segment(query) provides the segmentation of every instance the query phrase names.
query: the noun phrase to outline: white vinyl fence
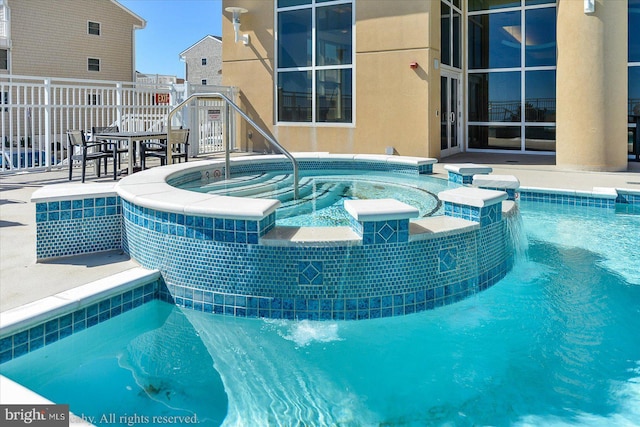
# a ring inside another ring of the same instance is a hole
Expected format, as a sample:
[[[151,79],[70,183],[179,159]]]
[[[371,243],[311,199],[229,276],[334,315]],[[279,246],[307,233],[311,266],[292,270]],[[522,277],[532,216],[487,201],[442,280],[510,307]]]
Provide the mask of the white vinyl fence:
[[[153,131],[162,130],[167,126],[166,119],[169,111],[196,90],[203,93],[206,89],[223,93],[233,99],[237,98],[235,89],[227,87],[193,87],[188,84],[158,84],[67,79],[4,75],[0,75],[0,97],[2,110],[0,117],[1,140],[0,173],[25,169],[48,169],[65,165],[67,161],[67,129],[83,129],[90,138],[91,127],[118,126],[120,131]],[[223,120],[218,120],[209,113],[223,107],[223,100],[195,103],[177,114],[171,126],[179,126],[190,129],[190,156],[223,151]]]

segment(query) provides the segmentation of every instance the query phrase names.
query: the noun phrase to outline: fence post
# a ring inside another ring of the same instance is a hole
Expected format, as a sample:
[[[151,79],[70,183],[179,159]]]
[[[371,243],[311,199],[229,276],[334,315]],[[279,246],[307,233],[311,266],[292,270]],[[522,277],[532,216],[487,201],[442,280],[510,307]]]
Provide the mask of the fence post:
[[[44,114],[45,140],[45,167],[46,171],[51,171],[51,149],[52,143],[51,138],[52,134],[51,123],[51,111],[52,107],[51,98],[51,78],[45,78],[44,83],[44,101],[45,105]],[[63,151],[61,147],[61,154]],[[64,142],[60,143],[64,145]]]
[[[123,112],[122,114],[123,102],[123,86],[121,82],[116,83],[116,120],[119,130],[123,130],[122,118]]]

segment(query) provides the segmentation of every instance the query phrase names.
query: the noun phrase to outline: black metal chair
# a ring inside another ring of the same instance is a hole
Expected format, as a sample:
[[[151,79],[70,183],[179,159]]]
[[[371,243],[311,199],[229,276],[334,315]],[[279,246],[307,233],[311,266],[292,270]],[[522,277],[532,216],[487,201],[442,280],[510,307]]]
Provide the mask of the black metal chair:
[[[95,168],[97,176],[100,177],[100,160],[112,158],[114,162],[114,170],[113,179],[117,179],[117,168],[116,164],[117,158],[116,145],[107,143],[104,141],[90,143],[86,141],[84,130],[71,130],[67,132],[68,140],[68,144],[69,180],[72,181],[72,173],[74,160],[81,160],[82,174],[82,182],[85,183],[86,167],[87,161],[97,161]]]
[[[158,141],[146,141],[141,143],[141,164],[143,171],[146,167],[146,157],[160,158],[161,165],[166,165],[169,158],[172,161],[176,159],[180,162],[183,158],[186,163],[188,160],[188,147],[189,129],[169,129],[168,140]]]
[[[123,146],[123,141],[114,141],[107,138],[101,138],[101,141],[110,144],[115,144],[117,156],[118,163],[116,167],[119,168],[121,167],[121,154],[128,154],[128,148],[125,141]],[[96,139],[96,134],[107,133],[115,133],[119,132],[119,128],[116,124],[115,126],[96,127],[92,127],[91,140],[94,142],[98,142],[98,139]],[[105,174],[107,171],[107,162],[105,159]],[[135,145],[134,147],[134,156],[135,154]]]

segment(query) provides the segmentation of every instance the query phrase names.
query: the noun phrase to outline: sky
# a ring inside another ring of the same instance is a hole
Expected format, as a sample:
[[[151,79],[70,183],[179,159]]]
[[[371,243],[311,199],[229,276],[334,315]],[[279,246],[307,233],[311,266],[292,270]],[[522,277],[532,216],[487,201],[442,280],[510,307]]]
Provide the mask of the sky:
[[[222,0],[118,0],[120,4],[146,21],[146,27],[135,31],[136,43],[136,70],[146,74],[154,74],[173,75],[181,78],[185,78],[185,66],[179,57],[180,53],[207,35],[222,36]]]

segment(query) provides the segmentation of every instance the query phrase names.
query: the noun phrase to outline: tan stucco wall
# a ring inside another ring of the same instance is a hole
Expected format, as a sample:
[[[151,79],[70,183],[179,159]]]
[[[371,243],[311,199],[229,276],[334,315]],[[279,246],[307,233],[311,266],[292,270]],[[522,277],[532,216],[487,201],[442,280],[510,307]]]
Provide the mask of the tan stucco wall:
[[[250,35],[250,46],[225,41],[235,39],[230,13],[224,11],[223,26],[223,84],[240,88],[243,106],[252,118],[260,120],[284,147],[291,151],[326,151],[338,153],[384,153],[387,147],[394,147],[396,154],[439,157],[439,122],[435,112],[439,107],[440,96],[439,73],[433,66],[434,59],[439,57],[439,29],[440,15],[439,2],[426,2],[410,0],[391,0],[361,1],[354,4],[356,15],[354,90],[354,125],[275,125],[274,81],[273,2],[258,0],[223,0],[223,9],[229,6],[240,6],[249,10],[241,19],[241,33]],[[260,136],[253,132],[253,137],[248,140],[249,129],[243,123],[238,136],[243,147],[263,148]],[[420,65],[416,70],[410,68],[410,63],[415,61]]]
[[[556,162],[558,166],[574,169],[602,171],[626,170],[627,165],[627,77],[627,23],[628,5],[627,0],[596,0],[595,14],[584,14],[582,1],[560,0],[558,4],[557,31],[558,58],[557,65],[557,141]]]

